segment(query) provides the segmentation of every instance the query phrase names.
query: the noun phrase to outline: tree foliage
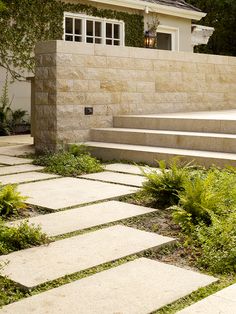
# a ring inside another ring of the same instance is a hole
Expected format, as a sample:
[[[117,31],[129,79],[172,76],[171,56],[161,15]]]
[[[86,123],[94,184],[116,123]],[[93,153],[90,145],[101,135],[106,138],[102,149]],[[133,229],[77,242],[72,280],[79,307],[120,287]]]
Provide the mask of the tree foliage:
[[[62,31],[62,19],[58,22],[58,16],[53,9],[55,2],[54,0],[3,0],[6,7],[7,8],[0,13],[0,43],[1,41],[0,50],[0,65],[7,69],[14,78],[21,78],[23,75],[23,68],[33,72],[34,66],[34,60],[33,51],[36,42],[41,40],[56,39],[60,39]],[[57,11],[63,15],[63,6],[59,2]]]
[[[0,11],[4,10],[5,8],[5,6],[1,0],[0,1]]]
[[[201,9],[202,11],[207,13],[207,16],[200,21],[199,23],[203,25],[210,26],[215,28],[215,32],[211,37],[208,44],[196,47],[196,52],[201,52],[215,54],[225,55],[236,56],[236,25],[235,21],[236,11],[236,0],[187,0],[185,1]]]

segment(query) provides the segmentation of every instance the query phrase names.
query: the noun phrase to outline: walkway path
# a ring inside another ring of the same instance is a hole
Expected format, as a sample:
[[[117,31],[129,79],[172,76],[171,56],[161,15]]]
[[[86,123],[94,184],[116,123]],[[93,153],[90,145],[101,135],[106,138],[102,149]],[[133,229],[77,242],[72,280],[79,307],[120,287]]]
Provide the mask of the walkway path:
[[[128,256],[150,249],[173,243],[175,239],[144,231],[120,225],[118,221],[131,217],[151,213],[152,209],[116,201],[114,198],[136,192],[144,179],[136,166],[116,164],[107,166],[107,171],[94,175],[86,175],[79,178],[64,178],[41,173],[41,167],[37,167],[30,164],[31,160],[12,156],[19,155],[19,151],[28,151],[33,147],[21,145],[0,148],[0,180],[4,183],[19,182],[19,191],[29,197],[27,203],[44,207],[56,212],[50,214],[37,216],[29,219],[29,223],[40,224],[42,228],[49,236],[66,235],[64,239],[60,239],[45,246],[36,247],[16,252],[0,257],[0,261],[8,261],[2,272],[12,280],[28,289],[50,281],[110,262],[116,261]],[[147,314],[187,295],[201,287],[206,286],[218,279],[178,267],[148,259],[135,257],[133,261],[127,262],[87,277],[25,299],[1,308],[0,313],[17,314],[27,314],[31,313],[44,314],[49,313],[78,314],[93,314],[128,313]],[[70,232],[84,230],[82,234],[70,237]],[[96,227],[97,231],[87,232],[90,227]],[[102,225],[113,222],[114,226],[106,227]],[[13,225],[18,224],[22,221],[16,221]],[[93,204],[87,204],[95,201],[99,203]]]

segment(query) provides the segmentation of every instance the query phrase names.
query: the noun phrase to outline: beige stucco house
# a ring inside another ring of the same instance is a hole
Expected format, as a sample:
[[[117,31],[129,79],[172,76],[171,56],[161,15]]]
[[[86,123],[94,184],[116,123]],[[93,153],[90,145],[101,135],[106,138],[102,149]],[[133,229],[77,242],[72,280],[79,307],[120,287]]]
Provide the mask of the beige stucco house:
[[[193,25],[192,22],[201,20],[206,14],[182,0],[85,0],[64,0],[65,3],[90,5],[100,10],[108,9],[117,12],[122,12],[130,14],[130,16],[138,15],[142,17],[143,29],[143,33],[147,32],[151,27],[154,28],[157,35],[157,43],[154,48],[165,50],[180,51],[185,51],[189,52],[193,51],[194,45],[206,43],[214,30],[211,28],[200,27],[197,25]],[[95,16],[78,11],[79,12],[72,11],[64,12],[63,23],[64,32],[61,38],[66,41],[76,41],[94,44],[113,45],[123,46],[132,44],[127,43],[127,24],[121,19],[114,19]],[[13,100],[12,108],[20,108],[30,112],[30,82],[15,82],[9,86],[10,95]],[[0,69],[0,86],[2,86],[6,75],[4,69]]]

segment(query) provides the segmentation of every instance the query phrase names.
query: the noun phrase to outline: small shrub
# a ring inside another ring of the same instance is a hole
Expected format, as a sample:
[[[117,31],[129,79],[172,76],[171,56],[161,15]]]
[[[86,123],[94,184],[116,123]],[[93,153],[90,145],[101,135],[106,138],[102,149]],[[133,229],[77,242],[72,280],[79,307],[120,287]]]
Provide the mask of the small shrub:
[[[162,204],[169,205],[173,205],[178,203],[179,199],[178,193],[184,189],[183,186],[185,182],[190,176],[190,170],[193,168],[188,164],[181,164],[178,158],[175,158],[171,160],[169,169],[168,170],[165,161],[160,161],[158,162],[161,172],[153,171],[149,172],[145,172],[144,168],[143,173],[148,180],[144,183],[142,188],[145,193],[151,196],[156,199],[156,201]]]
[[[0,222],[0,254],[7,254],[14,251],[27,248],[38,245],[47,243],[49,242],[47,236],[41,231],[40,227],[31,226],[26,222],[21,223],[18,227],[9,227],[5,225],[1,220]]]
[[[19,192],[17,190],[17,186],[15,185],[7,185],[5,186],[0,187],[0,216],[4,216],[6,217],[12,215],[18,211],[20,209],[22,209],[26,207],[25,203],[24,202],[26,199],[26,197],[21,196]]]
[[[82,144],[80,145],[72,144],[74,145],[70,145],[69,147],[69,151],[72,155],[76,156],[85,155],[90,155],[88,151],[88,150],[87,146]]]
[[[224,219],[212,217],[212,222],[211,226],[207,227],[206,225],[199,225],[195,231],[195,235],[197,243],[200,247],[202,252],[198,258],[198,264],[213,273],[231,273],[236,271],[236,212]]]
[[[47,154],[36,158],[33,163],[37,165],[45,166],[45,171],[51,173],[55,173],[64,176],[77,176],[86,173],[90,173],[99,172],[103,170],[101,163],[95,158],[91,156],[88,152],[86,152],[84,148],[80,148],[80,146],[73,146],[72,153],[71,151],[67,152],[61,152],[54,154]]]

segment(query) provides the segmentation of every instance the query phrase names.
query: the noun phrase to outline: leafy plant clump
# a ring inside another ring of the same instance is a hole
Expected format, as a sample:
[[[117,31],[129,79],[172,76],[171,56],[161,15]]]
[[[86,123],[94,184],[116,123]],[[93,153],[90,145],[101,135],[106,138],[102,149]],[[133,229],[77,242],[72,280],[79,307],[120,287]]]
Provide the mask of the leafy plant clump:
[[[30,247],[48,243],[49,241],[46,235],[41,231],[40,227],[31,226],[26,222],[21,223],[18,227],[9,227],[4,224],[3,221],[0,221],[0,255],[9,253],[15,251],[28,248]]]
[[[142,188],[143,192],[152,197],[156,199],[157,203],[168,205],[166,206],[177,204],[179,200],[179,195],[178,193],[184,190],[184,184],[190,176],[190,171],[192,168],[190,164],[182,164],[178,158],[173,158],[170,163],[169,169],[167,169],[166,162],[162,160],[158,162],[160,168],[160,172],[158,171],[153,171],[149,172],[144,169],[142,171],[145,176],[147,180],[144,183]]]
[[[224,219],[217,217],[212,217],[212,222],[210,226],[208,226],[201,224],[196,228],[194,236],[196,238],[197,246],[199,246],[201,250],[201,253],[198,258],[198,264],[205,269],[213,273],[222,273],[220,274],[235,273],[236,271],[236,213],[234,212]]]
[[[55,173],[64,176],[77,176],[85,173],[89,173],[102,172],[103,168],[100,162],[96,158],[92,157],[84,146],[79,146],[73,145],[68,152],[63,151],[55,154],[48,154],[41,156],[35,158],[33,164],[40,165],[45,167],[44,171],[51,173]]]
[[[17,186],[15,185],[11,185],[1,186],[0,184],[0,216],[7,217],[12,215],[16,213],[21,209],[25,208],[26,206],[24,202],[26,199],[26,197],[21,196],[19,192],[17,190]]]

